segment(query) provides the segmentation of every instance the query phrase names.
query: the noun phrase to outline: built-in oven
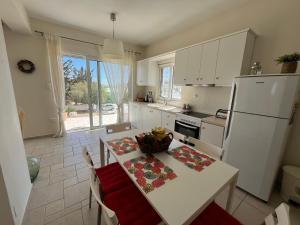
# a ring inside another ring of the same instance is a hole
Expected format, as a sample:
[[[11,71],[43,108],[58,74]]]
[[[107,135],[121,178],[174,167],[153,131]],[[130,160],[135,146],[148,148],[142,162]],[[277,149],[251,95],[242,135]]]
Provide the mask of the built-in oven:
[[[208,114],[196,112],[192,112],[188,114],[184,114],[180,113],[176,114],[175,127],[175,132],[177,132],[183,135],[188,138],[188,137],[192,137],[198,139],[200,138],[201,126],[202,120],[200,119],[205,118],[211,116]]]
[[[186,136],[187,137],[192,137],[198,139],[199,139],[200,133],[200,126],[198,125],[192,125],[192,124],[177,120],[175,120],[175,131]]]

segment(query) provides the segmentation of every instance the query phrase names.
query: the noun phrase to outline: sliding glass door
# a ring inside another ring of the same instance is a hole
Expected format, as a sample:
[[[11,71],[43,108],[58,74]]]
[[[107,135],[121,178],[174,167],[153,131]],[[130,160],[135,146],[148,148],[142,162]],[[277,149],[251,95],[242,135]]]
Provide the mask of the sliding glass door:
[[[63,63],[65,83],[65,122],[66,130],[68,131],[84,129],[93,129],[110,124],[114,124],[118,122],[118,106],[113,102],[112,93],[108,82],[103,63],[99,61],[82,57],[72,56],[63,56]],[[128,103],[125,103],[121,106],[122,110],[119,111],[123,113],[124,122],[128,120]]]

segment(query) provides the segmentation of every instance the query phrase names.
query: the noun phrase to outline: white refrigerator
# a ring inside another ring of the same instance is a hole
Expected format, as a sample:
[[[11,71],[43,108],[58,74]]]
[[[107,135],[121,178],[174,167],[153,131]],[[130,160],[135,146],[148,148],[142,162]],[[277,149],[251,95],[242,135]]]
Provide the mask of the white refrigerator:
[[[224,153],[223,160],[239,169],[239,174],[237,186],[265,201],[268,201],[272,190],[273,184],[280,166],[285,147],[289,129],[293,121],[293,117],[295,112],[295,103],[299,95],[299,75],[265,75],[261,76],[243,76],[235,78],[233,82],[230,104],[224,137]]]

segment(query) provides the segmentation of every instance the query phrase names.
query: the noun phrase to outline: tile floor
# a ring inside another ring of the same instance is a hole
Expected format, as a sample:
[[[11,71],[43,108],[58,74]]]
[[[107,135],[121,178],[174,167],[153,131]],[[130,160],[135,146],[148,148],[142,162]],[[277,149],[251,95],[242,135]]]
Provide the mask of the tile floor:
[[[99,165],[99,142],[98,138],[99,130],[84,131],[68,133],[64,138],[46,138],[34,139],[25,141],[25,146],[27,155],[33,155],[39,157],[41,167],[40,172],[34,184],[23,222],[23,225],[96,225],[97,215],[97,206],[94,200],[91,211],[88,207],[88,196],[89,192],[88,175],[88,170],[84,161],[81,155],[81,150],[82,146],[86,145],[91,153],[94,161]],[[282,201],[278,192],[274,192],[269,203],[266,204],[238,189],[236,189],[231,210],[232,214],[245,225],[259,225],[268,214]],[[226,202],[227,189],[216,198],[217,203],[224,207]]]

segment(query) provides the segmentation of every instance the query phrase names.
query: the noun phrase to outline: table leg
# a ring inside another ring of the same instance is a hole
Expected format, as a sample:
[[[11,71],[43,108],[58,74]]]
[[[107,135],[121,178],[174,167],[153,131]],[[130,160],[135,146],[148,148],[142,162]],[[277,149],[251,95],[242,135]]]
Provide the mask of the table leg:
[[[100,137],[100,163],[101,167],[104,167],[105,165],[105,155],[104,157],[105,153],[104,144],[102,140],[101,139]]]
[[[229,192],[227,201],[226,206],[226,211],[229,212],[230,212],[230,210],[232,202],[233,196],[237,181],[237,176],[235,176],[232,180],[229,187]]]

